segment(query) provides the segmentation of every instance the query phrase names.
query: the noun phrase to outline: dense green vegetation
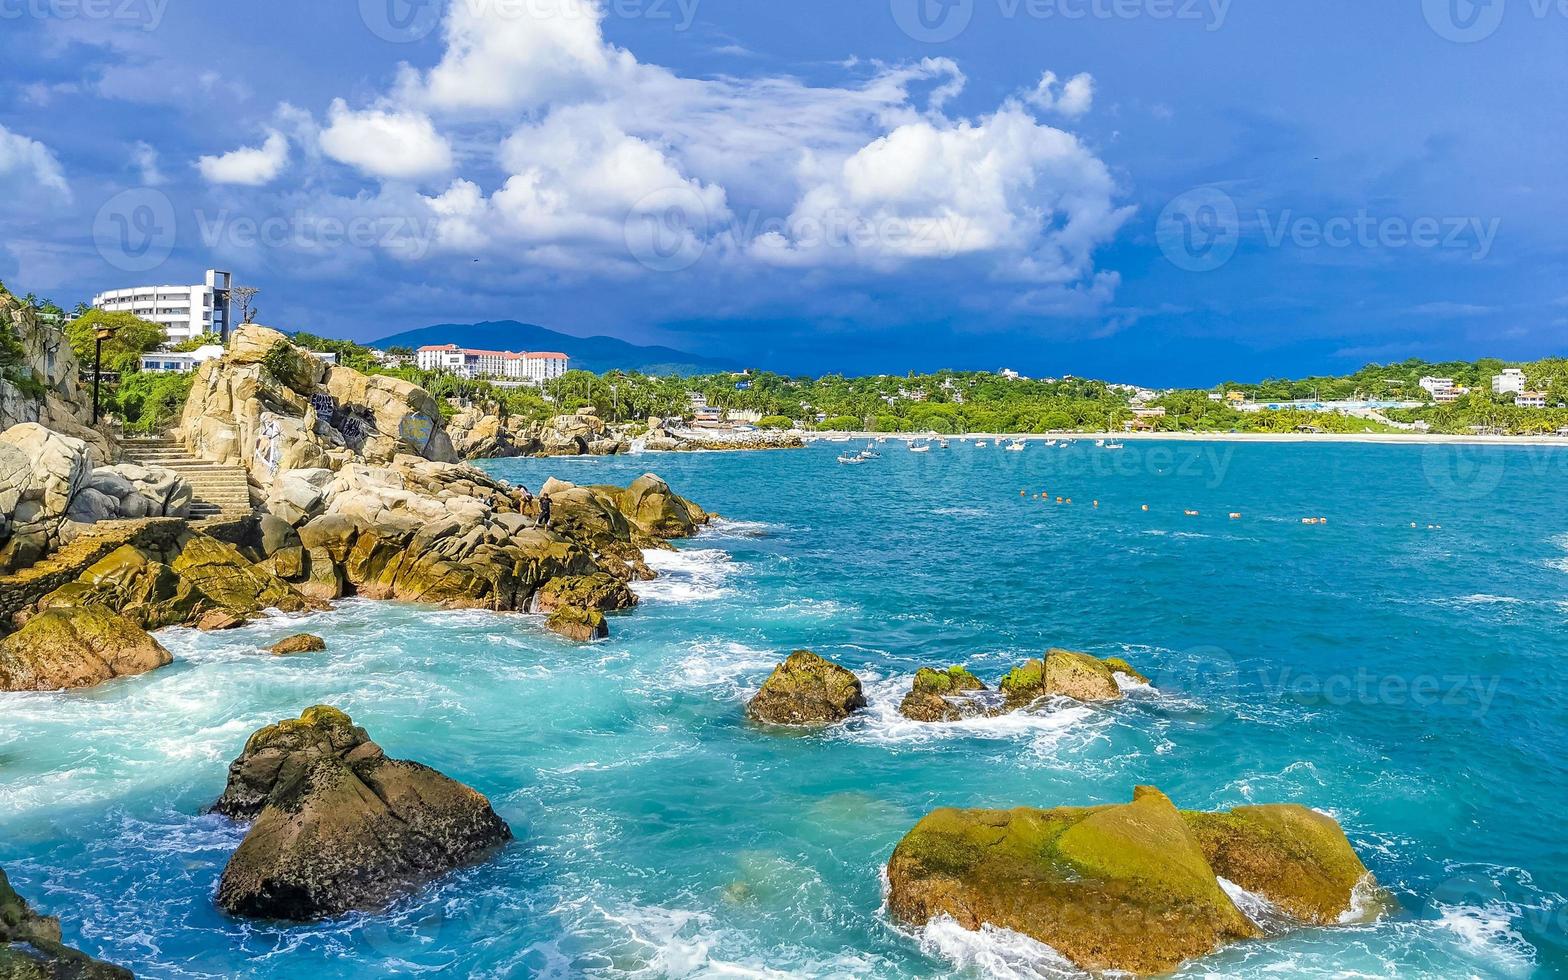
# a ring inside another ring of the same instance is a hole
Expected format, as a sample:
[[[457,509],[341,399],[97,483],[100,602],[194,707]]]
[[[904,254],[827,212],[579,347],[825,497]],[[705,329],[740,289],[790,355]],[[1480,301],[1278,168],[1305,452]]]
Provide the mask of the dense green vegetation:
[[[191,388],[195,373],[152,373],[136,372],[122,375],[109,397],[109,410],[123,420],[123,427],[127,432],[137,434],[152,434],[162,431],[178,421]]]
[[[112,336],[102,342],[102,370],[109,372],[131,372],[139,369],[141,355],[167,342],[165,332],[159,324],[142,319],[129,312],[107,312],[93,308],[64,325],[66,337],[82,366],[90,370],[94,362],[96,339],[98,330],[112,330]]]
[[[1134,401],[1135,387],[1070,377],[1038,380],[959,371],[854,378],[835,374],[814,378],[755,372],[688,377],[572,371],[542,387],[510,387],[392,364],[372,347],[301,332],[293,340],[313,350],[335,353],[341,364],[365,373],[398,376],[428,389],[448,413],[457,411],[452,403],[475,404],[506,417],[541,419],[587,406],[612,422],[692,416],[695,401],[720,409],[753,413],[760,428],[866,429],[885,432],[1030,432],[1119,430],[1133,423],[1156,431],[1283,432],[1309,429],[1327,432],[1385,431],[1419,424],[1437,433],[1495,432],[1522,434],[1552,433],[1568,426],[1568,358],[1548,358],[1519,365],[1489,358],[1471,362],[1431,362],[1414,359],[1386,365],[1369,365],[1349,375],[1267,379],[1256,383],[1228,382],[1209,390],[1163,390]],[[109,393],[107,406],[133,429],[146,432],[174,421],[189,390],[189,376],[137,374],[138,356],[164,342],[160,327],[126,314],[110,314],[80,306],[64,329],[83,366],[90,365],[95,331],[101,324],[115,327],[115,338],[105,343],[104,368],[124,375]],[[1364,400],[1419,403],[1418,407],[1386,410],[1371,418],[1304,410],[1244,411],[1214,394],[1235,392],[1252,402]],[[1509,366],[1523,369],[1527,389],[1545,393],[1549,409],[1516,408],[1512,395],[1492,395],[1491,378]],[[1437,404],[1417,383],[1424,376],[1447,377],[1471,392],[1450,404]],[[23,357],[16,338],[0,329],[0,372],[19,385],[33,381],[8,369]],[[57,305],[30,295],[23,302],[65,318]],[[209,335],[179,345],[186,351],[218,340]],[[411,350],[387,351],[410,360]]]

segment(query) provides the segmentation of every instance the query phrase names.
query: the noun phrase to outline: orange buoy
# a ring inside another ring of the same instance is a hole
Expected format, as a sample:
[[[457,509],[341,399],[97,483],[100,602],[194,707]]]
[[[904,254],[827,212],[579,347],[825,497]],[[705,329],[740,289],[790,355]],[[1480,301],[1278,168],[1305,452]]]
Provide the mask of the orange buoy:
[[[1141,506],[1141,511],[1147,512],[1150,510],[1149,505],[1145,504]]]
[[[1056,503],[1059,504],[1063,503],[1063,498],[1059,496],[1056,499]]]
[[[1233,512],[1229,514],[1229,518],[1233,520],[1238,520],[1242,517],[1241,513],[1237,512]]]

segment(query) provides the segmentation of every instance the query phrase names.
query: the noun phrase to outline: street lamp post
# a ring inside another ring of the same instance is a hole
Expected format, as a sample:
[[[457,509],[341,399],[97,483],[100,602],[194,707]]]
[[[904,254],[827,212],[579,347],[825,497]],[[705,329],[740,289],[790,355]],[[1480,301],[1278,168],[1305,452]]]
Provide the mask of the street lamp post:
[[[114,330],[108,327],[99,327],[95,333],[95,347],[93,389],[92,412],[92,420],[94,425],[98,424],[100,417],[101,356],[104,341],[113,338]]]

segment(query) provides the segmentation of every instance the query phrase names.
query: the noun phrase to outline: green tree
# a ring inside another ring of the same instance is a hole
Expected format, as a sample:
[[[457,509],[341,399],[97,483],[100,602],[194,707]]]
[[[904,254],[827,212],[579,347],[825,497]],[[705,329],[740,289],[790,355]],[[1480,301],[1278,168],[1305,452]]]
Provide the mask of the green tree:
[[[69,322],[65,328],[67,339],[81,364],[88,369],[93,363],[96,336],[99,329],[111,329],[113,336],[103,342],[103,366],[105,370],[119,372],[135,371],[138,367],[141,355],[164,344],[166,337],[163,327],[158,324],[139,318],[128,312],[108,312],[94,308],[85,315]]]

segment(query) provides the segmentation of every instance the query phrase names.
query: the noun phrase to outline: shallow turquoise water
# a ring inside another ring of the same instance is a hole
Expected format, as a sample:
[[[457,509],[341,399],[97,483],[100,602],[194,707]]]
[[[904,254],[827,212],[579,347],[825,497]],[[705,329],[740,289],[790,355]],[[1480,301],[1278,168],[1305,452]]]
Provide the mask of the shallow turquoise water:
[[[493,463],[492,471],[535,488],[546,477],[621,483],[650,467],[729,521],[657,562],[665,572],[606,642],[583,648],[551,636],[532,618],[350,601],[333,613],[276,620],[223,636],[167,631],[173,667],[78,695],[5,695],[0,702],[0,860],[18,888],[64,918],[67,940],[150,976],[363,977],[444,971],[477,976],[1064,976],[1046,950],[944,927],[906,936],[881,914],[880,868],[900,835],[931,806],[1077,805],[1127,800],[1135,783],[1155,783],[1193,809],[1292,800],[1333,812],[1402,909],[1374,924],[1312,930],[1240,946],[1192,965],[1182,975],[1518,977],[1568,975],[1568,848],[1560,828],[1567,806],[1568,688],[1558,664],[1568,620],[1568,517],[1558,501],[1568,453],[1536,449],[1144,444],[1011,453],[957,444],[921,457],[889,442],[880,461],[839,467],[831,445],[800,452]],[[488,794],[519,839],[493,862],[457,873],[384,914],[292,929],[227,921],[210,898],[240,831],[199,811],[221,791],[226,766],[253,728],[323,700],[345,708],[392,754],[426,762]],[[903,722],[892,710],[917,666],[962,661],[988,680],[1051,644],[1126,656],[1156,683],[1111,707],[1060,706],[1038,715],[934,727]],[[873,706],[863,717],[828,733],[788,737],[745,725],[742,705],[782,653],[805,645],[861,671]],[[304,627],[327,638],[328,653],[276,660],[258,648]],[[1071,506],[1020,498],[1020,488],[1073,498]]]

